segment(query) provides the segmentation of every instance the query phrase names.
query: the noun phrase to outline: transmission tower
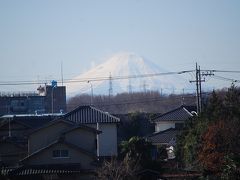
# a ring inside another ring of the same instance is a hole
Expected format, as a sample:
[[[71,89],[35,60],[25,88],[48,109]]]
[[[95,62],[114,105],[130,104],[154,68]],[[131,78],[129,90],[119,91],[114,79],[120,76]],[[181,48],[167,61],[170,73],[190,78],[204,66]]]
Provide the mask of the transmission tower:
[[[129,79],[128,82],[129,83],[128,88],[129,94],[133,92],[132,91],[131,79]]]
[[[112,95],[113,93],[112,82],[112,78],[111,73],[110,71],[109,78],[109,99]]]

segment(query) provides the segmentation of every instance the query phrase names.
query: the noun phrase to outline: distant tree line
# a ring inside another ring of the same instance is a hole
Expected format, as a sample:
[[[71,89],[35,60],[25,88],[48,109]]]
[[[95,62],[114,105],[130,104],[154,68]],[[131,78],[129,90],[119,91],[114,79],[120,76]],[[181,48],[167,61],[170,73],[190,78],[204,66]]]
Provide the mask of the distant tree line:
[[[114,114],[125,114],[135,112],[161,113],[171,110],[184,104],[190,105],[195,104],[195,94],[178,94],[162,95],[157,91],[149,91],[145,92],[123,93],[112,96],[102,95],[95,95],[92,97],[88,94],[81,94],[72,98],[68,100],[67,105],[68,112],[69,111],[81,105],[89,105],[91,104],[100,109],[108,112]]]

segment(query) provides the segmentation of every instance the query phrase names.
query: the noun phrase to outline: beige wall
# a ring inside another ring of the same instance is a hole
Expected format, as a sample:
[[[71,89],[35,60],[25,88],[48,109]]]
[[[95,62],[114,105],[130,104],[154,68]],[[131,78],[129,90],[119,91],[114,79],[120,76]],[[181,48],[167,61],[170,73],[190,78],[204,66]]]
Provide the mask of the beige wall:
[[[117,151],[117,124],[115,123],[99,123],[99,130],[103,132],[100,134],[99,135],[99,142],[100,156],[117,156],[118,152]],[[96,128],[98,126],[95,124],[88,124],[88,126]]]
[[[76,163],[80,163],[82,168],[85,169],[93,169],[94,167],[94,166],[90,164],[94,161],[94,158],[85,154],[85,153],[80,152],[79,150],[68,146],[64,144],[58,143],[60,144],[56,144],[47,149],[46,149],[24,161],[24,164],[33,165],[53,164],[65,164]],[[62,149],[70,151],[69,152],[69,157],[67,158],[53,158],[52,155],[52,150]]]
[[[50,144],[54,141],[58,139],[60,136],[60,134],[70,128],[70,125],[64,122],[59,122],[57,123],[56,123],[40,130],[35,132],[34,133],[30,135],[28,144],[29,148],[28,150],[29,154],[30,154]]]
[[[66,134],[65,137],[66,141],[76,145],[86,150],[91,152],[96,153],[96,144],[95,142],[96,138],[96,134],[94,132],[79,128],[78,128]]]

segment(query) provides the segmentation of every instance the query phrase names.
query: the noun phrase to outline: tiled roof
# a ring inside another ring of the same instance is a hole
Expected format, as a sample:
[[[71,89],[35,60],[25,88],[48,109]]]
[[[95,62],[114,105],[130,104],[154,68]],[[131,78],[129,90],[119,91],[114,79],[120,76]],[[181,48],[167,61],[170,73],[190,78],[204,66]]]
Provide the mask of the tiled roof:
[[[86,124],[99,123],[116,123],[120,122],[120,119],[106,112],[100,110],[92,106],[79,106],[79,107],[63,116],[71,121],[78,123]]]
[[[63,134],[67,134],[69,132],[79,128],[84,129],[88,131],[90,131],[98,134],[102,133],[102,132],[94,128],[81,124],[76,124],[76,123],[69,120],[65,118],[58,118],[60,119],[56,119],[47,123],[40,127],[36,129],[35,129],[29,133],[29,135],[34,133],[40,130],[50,126],[59,122],[62,122],[70,125],[71,127],[67,130],[64,132],[63,133]]]
[[[70,129],[65,131],[65,132],[62,133],[65,134],[66,134],[77,129],[82,129],[93,132],[97,134],[99,134],[103,132],[96,129],[82,124],[79,124],[75,126]]]
[[[92,173],[92,170],[86,170],[82,169],[81,164],[60,164],[55,164],[53,165],[38,165],[24,166],[12,169],[10,168],[2,168],[0,171],[2,175],[17,176],[37,175],[52,174],[82,174],[87,173],[85,174]]]
[[[69,125],[74,127],[74,125],[77,125],[75,123],[66,119],[62,118],[57,118],[59,119],[56,119],[45,124],[40,127],[35,129],[31,131],[28,135],[30,135],[38,131],[47,127],[55,124],[59,122],[63,122],[64,123],[69,124]]]
[[[179,130],[174,128],[172,128],[162,131],[154,133],[146,138],[154,144],[168,144],[172,142],[173,141],[175,141],[176,135],[179,134],[180,131]]]
[[[190,112],[194,111],[194,107],[190,106],[182,106],[178,108],[163,114],[157,117],[153,120],[154,122],[167,121],[184,121],[188,119],[194,115]]]

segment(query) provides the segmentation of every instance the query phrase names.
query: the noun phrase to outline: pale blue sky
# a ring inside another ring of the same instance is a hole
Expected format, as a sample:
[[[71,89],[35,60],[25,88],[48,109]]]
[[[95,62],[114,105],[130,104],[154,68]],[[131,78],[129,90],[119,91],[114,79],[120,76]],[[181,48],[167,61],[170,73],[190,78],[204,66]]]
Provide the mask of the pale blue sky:
[[[61,61],[63,64],[64,78],[71,78],[89,69],[92,64],[101,64],[106,57],[122,51],[130,51],[145,57],[163,68],[173,71],[193,69],[197,60],[203,69],[215,69],[240,70],[240,0],[164,0],[84,0],[35,0],[0,0],[0,81],[17,80],[60,79]],[[16,89],[16,87],[0,86],[0,90]],[[235,76],[229,74],[225,76],[237,78],[239,74]],[[24,89],[24,87],[17,87],[17,89]]]

